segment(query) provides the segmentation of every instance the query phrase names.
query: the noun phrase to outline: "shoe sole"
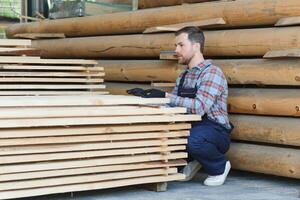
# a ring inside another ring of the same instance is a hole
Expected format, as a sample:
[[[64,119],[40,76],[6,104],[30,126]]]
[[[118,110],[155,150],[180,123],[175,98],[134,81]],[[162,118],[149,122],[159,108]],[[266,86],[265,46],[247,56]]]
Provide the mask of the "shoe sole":
[[[177,180],[183,182],[184,182],[192,180],[193,178],[201,168],[201,167],[200,163],[195,169],[195,171],[194,169],[190,175],[185,177],[185,179]]]

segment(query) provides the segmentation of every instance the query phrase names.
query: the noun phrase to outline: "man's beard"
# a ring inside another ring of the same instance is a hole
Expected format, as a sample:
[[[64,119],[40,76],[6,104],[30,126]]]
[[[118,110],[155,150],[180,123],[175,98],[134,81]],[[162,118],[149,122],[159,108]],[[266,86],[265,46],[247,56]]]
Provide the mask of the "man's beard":
[[[186,58],[179,56],[178,57],[178,63],[184,65],[188,65],[191,59],[192,58]]]

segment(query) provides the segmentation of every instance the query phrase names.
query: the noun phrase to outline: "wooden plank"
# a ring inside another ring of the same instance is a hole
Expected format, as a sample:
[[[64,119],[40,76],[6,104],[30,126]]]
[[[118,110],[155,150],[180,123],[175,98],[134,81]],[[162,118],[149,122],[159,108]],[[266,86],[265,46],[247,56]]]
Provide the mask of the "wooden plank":
[[[117,117],[118,116],[110,117],[88,117],[90,118],[85,117],[65,118],[52,118],[38,119],[34,118],[30,119],[0,119],[0,128],[8,128],[27,127],[31,127],[54,126],[58,126],[79,125],[83,125],[118,124],[141,123],[150,123],[169,122],[173,122],[196,121],[200,121],[202,116],[196,115],[172,114],[168,115],[160,115],[138,116],[129,116],[123,117],[125,116]]]
[[[0,39],[0,46],[3,46],[1,47],[6,46],[31,46],[31,40],[21,39]]]
[[[102,77],[106,74],[105,73],[101,72],[0,72],[0,77]]]
[[[104,89],[106,88],[105,85],[95,84],[0,84],[0,89],[3,90],[15,90],[34,89],[50,89],[54,90],[71,89]]]
[[[99,158],[85,159],[56,161],[54,162],[45,162],[29,163],[9,165],[0,165],[1,174],[17,173],[24,172],[42,171],[47,170],[68,169],[84,167],[97,166],[101,166],[119,164],[128,164],[144,162],[155,161],[163,161],[166,159],[170,160],[187,158],[187,153],[183,152],[171,152],[171,154],[165,155],[158,153],[151,153],[143,155],[120,156]]]
[[[40,188],[25,190],[9,191],[1,192],[0,194],[0,198],[3,199],[9,199],[21,197],[26,197],[42,195],[49,194],[63,193],[65,192],[80,191],[110,188],[117,187],[132,185],[144,184],[149,183],[164,182],[184,179],[184,175],[182,174],[172,174],[174,175],[164,176],[153,176],[140,178],[136,178],[120,180],[103,182],[97,182],[81,184],[70,185],[62,186],[50,187]]]
[[[210,28],[214,27],[218,27],[221,25],[225,25],[226,23],[223,18],[211,18],[213,19],[200,20],[182,23],[166,25],[153,27],[147,28],[143,33],[151,33],[170,32],[175,32],[181,29],[182,28],[189,26],[195,26],[203,28],[211,27]]]
[[[50,89],[54,90],[71,89],[104,89],[106,88],[105,85],[95,84],[55,84],[1,84],[0,87],[1,90],[15,90],[34,89]]]
[[[35,50],[37,49],[31,48],[30,48],[22,47],[24,48],[20,47],[1,47],[0,45],[0,54],[3,53],[14,52],[21,51],[32,50],[30,51]]]
[[[175,87],[176,83],[170,83],[164,82],[166,83],[159,82],[161,83],[156,82],[152,82],[151,85],[153,87],[173,87],[171,88]]]
[[[168,167],[181,166],[186,165],[186,161],[182,159],[180,160],[171,160],[166,163],[164,162],[148,162],[131,164],[111,165],[104,166],[88,167],[69,169],[55,170],[45,171],[29,172],[10,174],[4,174],[0,175],[0,182],[7,181],[20,180],[31,179],[42,178],[53,177],[66,176],[84,174],[100,173],[107,172],[123,171],[127,170],[148,169],[155,168]]]
[[[0,64],[1,63],[15,63],[34,64],[69,64],[88,65],[95,65],[98,63],[94,60],[74,59],[42,59],[39,57],[32,57],[28,56],[24,57],[6,56],[1,56]]]
[[[75,95],[84,95],[82,96],[91,95],[105,95],[110,93],[106,91],[45,91],[31,90],[33,91],[28,90],[26,91],[0,91],[0,96],[56,96]]]
[[[182,107],[164,107],[156,108],[158,107],[136,106],[92,106],[90,107],[26,107],[21,109],[13,107],[11,108],[0,108],[0,119],[21,118],[38,118],[61,117],[76,117],[80,116],[83,117],[106,116],[118,116],[141,115],[164,114],[175,114],[186,113],[186,108]]]
[[[65,38],[65,35],[62,33],[18,33],[20,34],[15,34],[14,36],[15,38],[28,39],[33,39],[31,40],[40,39],[58,39]]]
[[[79,135],[87,135],[100,134],[115,133],[138,132],[164,131],[183,130],[190,129],[191,125],[186,123],[166,124],[158,123],[152,124],[146,124],[124,125],[112,125],[82,126],[60,127],[33,128],[11,129],[1,129],[0,139],[1,138],[35,137],[56,136]]]
[[[188,140],[181,138],[176,140],[176,134],[171,137],[167,135],[160,134],[162,135],[154,139],[150,137],[149,138],[145,137],[144,139],[135,139],[131,141],[117,141],[109,142],[111,141],[98,142],[92,141],[88,143],[81,142],[76,144],[72,143],[68,144],[51,144],[33,145],[23,146],[25,145],[19,146],[12,146],[0,147],[0,155],[18,155],[31,154],[56,152],[68,152],[75,151],[92,150],[96,150],[105,149],[103,150],[112,149],[124,148],[143,147],[170,145],[179,145],[186,144]],[[168,140],[163,141],[158,139],[164,138],[168,137]],[[189,134],[182,134],[182,137],[187,137]],[[177,136],[179,135],[181,134],[177,134]]]
[[[156,169],[145,169],[129,171],[117,172],[110,173],[90,174],[81,175],[66,177],[59,177],[43,179],[31,180],[18,181],[14,181],[6,183],[0,183],[0,191],[13,190],[25,189],[32,188],[36,188],[56,186],[73,184],[86,183],[101,181],[106,181],[119,180],[131,178],[136,177],[144,177],[156,175],[169,174],[173,174],[177,173],[177,168],[167,168],[169,169],[161,168]]]
[[[96,67],[72,65],[52,65],[54,66],[48,65],[15,65],[11,64],[9,65],[5,64],[1,64],[0,67],[1,70],[41,70],[45,71],[46,70],[71,71],[89,71],[87,72],[94,71],[102,71],[105,69],[102,67],[96,66]]]
[[[7,139],[0,139],[0,145],[1,147],[6,146],[33,145],[40,144],[67,144],[87,142],[105,141],[109,141],[114,142],[112,141],[130,140],[134,140],[155,138],[174,137],[184,137],[189,135],[189,131],[172,131],[168,132],[158,132],[136,133],[117,134],[101,135],[79,136],[71,136],[53,137],[39,138],[41,137],[33,138],[29,138]]]
[[[71,160],[78,159],[82,159],[100,157],[104,157],[108,156],[111,157],[116,156],[133,155],[153,153],[161,152],[165,151],[169,152],[174,151],[181,151],[186,149],[185,145],[177,145],[175,146],[168,146],[164,148],[160,147],[162,146],[156,147],[152,147],[130,148],[123,149],[103,150],[82,151],[76,152],[68,152],[50,153],[44,154],[22,155],[18,155],[0,156],[0,161],[2,165],[7,164],[27,163],[32,162],[51,161],[55,161],[73,159]]]
[[[51,77],[53,78],[33,77],[0,77],[0,82],[3,83],[11,83],[9,82],[16,83],[20,82],[24,83],[29,82],[54,83],[59,83],[57,82],[64,83],[103,83],[104,81],[104,79],[100,78],[91,78],[87,77],[77,78],[67,78],[69,77],[63,78],[59,78]]]
[[[288,26],[299,25],[300,23],[300,16],[295,16],[293,17],[285,17],[278,20],[274,26],[279,26],[277,27],[284,26]]]
[[[28,96],[20,97],[0,97],[0,107],[7,107],[22,106],[26,107],[31,106],[73,106],[71,105],[78,106],[88,106],[111,105],[133,105],[139,104],[137,105],[150,104],[164,104],[169,103],[169,99],[165,98],[144,98],[132,96],[114,95],[87,95],[83,97],[70,96],[48,97],[39,96],[41,97],[32,97]]]
[[[159,56],[160,60],[178,60],[178,58],[175,52],[173,51],[161,51]]]
[[[285,50],[279,50],[269,51],[262,57],[265,58],[270,58],[268,59],[273,58],[300,58],[300,49],[289,49]]]

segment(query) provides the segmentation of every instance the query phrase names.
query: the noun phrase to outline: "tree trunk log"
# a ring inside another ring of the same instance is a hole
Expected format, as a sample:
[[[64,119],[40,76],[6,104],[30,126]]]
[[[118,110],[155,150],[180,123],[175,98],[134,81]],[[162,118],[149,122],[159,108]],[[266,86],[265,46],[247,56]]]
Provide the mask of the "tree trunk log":
[[[228,153],[228,156],[233,168],[235,169],[253,172],[255,172],[274,175],[295,178],[300,179],[300,149],[285,148],[257,145],[238,143],[232,143],[232,144]]]
[[[289,85],[300,86],[300,61],[296,59],[271,60],[267,59],[232,59],[224,60],[217,59],[212,62],[223,70],[229,84],[244,84],[267,85]],[[178,64],[177,61],[155,60],[98,60],[99,65],[105,68],[105,80],[112,81],[148,82],[158,81],[167,82],[175,82],[180,73],[186,68],[182,65]]]
[[[111,57],[120,58],[125,57],[130,58],[134,57],[145,58],[158,58],[161,51],[174,50],[174,34],[168,34],[129,35],[107,36],[72,38],[61,39],[41,40],[33,41],[32,46],[42,51],[42,56],[45,57],[70,58],[107,58]],[[287,27],[285,28],[271,28],[249,29],[210,31],[205,32],[206,42],[204,52],[205,56],[211,57],[222,56],[262,56],[269,51],[274,50],[280,50],[298,48],[300,47],[300,27]]]
[[[259,115],[289,116],[300,117],[300,89],[255,89],[237,88],[233,88],[229,90],[228,107],[228,111],[232,113],[254,114]]]
[[[228,1],[205,3],[159,8],[141,10],[133,12],[125,12],[114,14],[107,14],[76,18],[53,20],[46,20],[39,22],[26,23],[22,24],[17,24],[9,26],[6,32],[8,38],[12,38],[14,34],[21,33],[64,33],[67,37],[80,36],[111,35],[112,34],[141,33],[147,28],[156,26],[180,23],[215,18],[222,18],[227,22],[228,26],[242,26],[265,25],[274,25],[280,18],[300,15],[300,0],[240,0],[238,1]],[[255,39],[259,38],[254,35]]]
[[[230,121],[234,124],[235,128],[231,134],[231,138],[237,140],[249,141],[269,143],[277,144],[290,145],[296,146],[300,147],[300,137],[299,133],[300,127],[299,119],[283,117],[268,117],[260,116],[240,115],[230,114]]]

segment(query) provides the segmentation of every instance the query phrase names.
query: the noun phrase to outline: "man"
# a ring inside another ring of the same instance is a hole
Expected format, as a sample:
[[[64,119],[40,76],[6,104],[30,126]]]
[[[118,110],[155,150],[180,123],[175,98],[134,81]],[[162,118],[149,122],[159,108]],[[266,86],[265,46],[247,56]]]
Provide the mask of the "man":
[[[175,39],[176,53],[180,64],[187,65],[187,69],[179,77],[176,82],[176,85],[172,93],[166,93],[157,89],[144,90],[136,88],[128,91],[128,93],[144,97],[166,97],[170,99],[170,106],[177,106],[186,107],[189,113],[197,114],[202,116],[202,122],[193,123],[188,139],[187,150],[190,156],[194,161],[188,163],[182,172],[187,175],[187,179],[191,179],[195,173],[199,170],[201,164],[204,169],[209,175],[204,184],[210,186],[217,186],[223,184],[231,168],[230,163],[224,155],[228,151],[230,144],[230,133],[233,127],[228,119],[227,106],[228,89],[227,82],[223,73],[218,67],[212,65],[210,61],[204,59],[203,54],[204,44],[205,40],[203,32],[197,27],[185,27],[175,33]]]

